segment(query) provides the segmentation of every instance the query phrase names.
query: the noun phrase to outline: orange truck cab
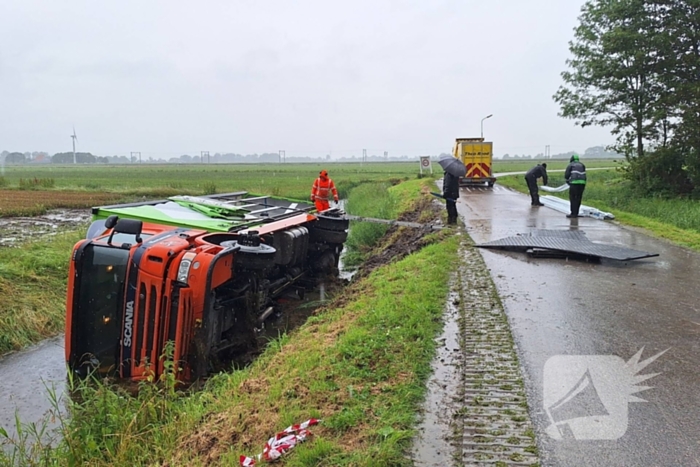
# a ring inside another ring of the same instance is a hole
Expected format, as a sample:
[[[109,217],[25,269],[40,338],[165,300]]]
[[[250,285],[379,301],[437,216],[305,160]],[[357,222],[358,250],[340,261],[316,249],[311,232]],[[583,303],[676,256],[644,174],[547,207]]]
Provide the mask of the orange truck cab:
[[[66,313],[65,356],[69,369],[80,377],[93,373],[137,380],[160,377],[166,370],[166,360],[173,361],[177,379],[185,381],[205,376],[224,351],[255,344],[255,328],[275,309],[275,300],[288,288],[302,279],[336,273],[349,222],[344,213],[338,209],[316,214],[313,205],[297,201],[237,192],[206,197],[173,197],[166,200],[93,208],[93,222],[85,239],[75,245],[69,267]]]

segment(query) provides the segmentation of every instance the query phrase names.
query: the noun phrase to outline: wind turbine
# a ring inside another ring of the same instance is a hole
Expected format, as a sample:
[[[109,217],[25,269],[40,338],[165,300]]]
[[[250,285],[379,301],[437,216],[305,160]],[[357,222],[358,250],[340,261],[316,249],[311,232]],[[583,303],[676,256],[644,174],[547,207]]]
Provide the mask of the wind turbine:
[[[73,134],[71,135],[73,147],[73,163],[75,164],[77,163],[76,156],[75,143],[76,145],[77,136],[75,132],[75,128],[73,126]]]

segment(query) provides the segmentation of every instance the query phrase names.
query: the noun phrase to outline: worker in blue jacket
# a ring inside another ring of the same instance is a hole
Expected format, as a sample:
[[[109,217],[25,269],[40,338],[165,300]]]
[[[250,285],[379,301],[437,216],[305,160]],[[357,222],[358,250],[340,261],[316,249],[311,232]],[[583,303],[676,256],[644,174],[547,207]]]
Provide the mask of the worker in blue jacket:
[[[570,207],[571,213],[565,217],[569,218],[575,218],[579,217],[579,210],[581,205],[583,192],[584,192],[586,184],[586,172],[585,165],[579,161],[579,155],[573,154],[570,159],[570,162],[565,171],[565,178],[566,182],[569,186],[569,191]]]

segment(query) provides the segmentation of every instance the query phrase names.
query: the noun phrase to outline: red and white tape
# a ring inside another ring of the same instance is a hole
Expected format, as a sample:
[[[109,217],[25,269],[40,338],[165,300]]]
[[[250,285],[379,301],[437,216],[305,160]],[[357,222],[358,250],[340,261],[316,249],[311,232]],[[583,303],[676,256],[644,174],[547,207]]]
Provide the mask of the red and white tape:
[[[320,420],[314,419],[310,419],[300,424],[291,425],[283,431],[270,438],[265,445],[262,453],[254,457],[240,456],[240,466],[247,467],[255,466],[257,461],[271,462],[276,460],[293,448],[297,444],[306,440],[311,434],[307,427],[318,424]]]

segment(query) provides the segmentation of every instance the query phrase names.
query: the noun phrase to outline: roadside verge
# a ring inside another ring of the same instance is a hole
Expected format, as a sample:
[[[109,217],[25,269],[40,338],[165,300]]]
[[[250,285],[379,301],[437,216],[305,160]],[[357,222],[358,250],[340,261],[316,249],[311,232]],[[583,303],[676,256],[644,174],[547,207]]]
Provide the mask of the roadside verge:
[[[458,265],[452,279],[450,296],[445,311],[445,327],[439,339],[438,358],[433,363],[433,373],[429,381],[424,416],[412,454],[420,466],[524,465],[533,466],[539,463],[533,426],[530,419],[521,371],[508,321],[496,289],[480,253],[466,236],[460,245]]]

